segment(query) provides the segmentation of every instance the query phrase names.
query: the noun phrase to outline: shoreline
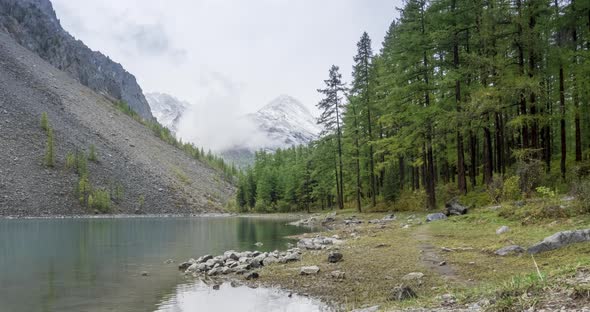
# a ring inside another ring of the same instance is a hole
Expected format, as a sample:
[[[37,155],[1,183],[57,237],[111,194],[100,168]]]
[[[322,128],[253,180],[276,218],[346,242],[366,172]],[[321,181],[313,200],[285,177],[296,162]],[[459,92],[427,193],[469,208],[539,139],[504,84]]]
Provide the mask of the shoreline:
[[[256,218],[267,219],[277,219],[294,220],[301,217],[303,215],[287,214],[251,214],[225,213],[220,213],[213,212],[209,213],[189,214],[101,214],[97,215],[93,214],[71,215],[58,215],[36,216],[26,216],[14,215],[0,216],[0,220],[30,220],[39,219],[43,220],[48,219],[131,219],[154,218],[201,218],[224,217]]]
[[[301,248],[300,261],[266,265],[250,270],[242,276],[234,274],[209,276],[205,273],[196,273],[195,277],[228,282],[235,281],[253,287],[279,288],[285,291],[319,300],[335,311],[352,311],[356,309],[375,308],[367,311],[463,311],[468,312],[498,310],[520,311],[539,306],[548,311],[558,311],[564,306],[570,310],[590,309],[590,296],[571,297],[571,284],[590,289],[590,259],[582,257],[590,251],[590,243],[573,244],[558,250],[535,255],[542,279],[535,279],[538,273],[527,254],[502,256],[496,255],[493,251],[511,244],[529,246],[559,231],[590,227],[590,217],[583,220],[550,220],[544,225],[523,225],[517,221],[500,218],[493,209],[479,208],[464,215],[433,222],[426,222],[426,212],[408,212],[396,214],[396,219],[383,222],[389,213],[358,213],[350,211],[337,211],[336,218],[318,231],[294,236],[289,238],[338,237],[344,243],[311,250]],[[398,300],[400,286],[410,288],[416,296]],[[332,263],[328,257],[332,251],[343,254],[342,260]],[[303,267],[317,266],[318,272],[302,274]],[[504,234],[496,234],[496,229],[507,224],[511,230]],[[247,280],[246,275],[255,271],[260,277]],[[583,276],[582,282],[573,281],[571,276]]]

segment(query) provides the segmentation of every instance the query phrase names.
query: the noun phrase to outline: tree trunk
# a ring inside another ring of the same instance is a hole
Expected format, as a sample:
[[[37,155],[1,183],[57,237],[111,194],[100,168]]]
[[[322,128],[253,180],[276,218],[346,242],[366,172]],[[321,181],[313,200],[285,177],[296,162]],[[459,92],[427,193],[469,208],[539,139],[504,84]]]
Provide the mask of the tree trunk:
[[[491,132],[489,126],[489,113],[486,118],[487,120],[486,124],[484,128],[484,183],[489,186],[493,180],[493,160],[492,143]]]
[[[477,140],[472,131],[470,130],[469,134],[470,148],[470,161],[471,161],[469,173],[471,182],[472,188],[476,187],[477,183],[476,178],[477,174],[476,169],[477,171],[477,155],[476,150]]]
[[[560,137],[561,153],[560,166],[561,176],[565,181],[566,171],[567,146],[566,137],[566,126],[565,115],[566,111],[565,106],[565,98],[564,75],[564,71],[563,66],[564,65],[560,64],[559,73],[559,87],[560,109],[560,116],[561,114],[560,123]]]
[[[576,162],[582,161],[582,153],[581,130],[580,112],[579,103],[579,98],[577,80],[575,69],[572,71],[573,101],[575,112],[575,156]],[[574,62],[574,68],[577,67],[578,60],[576,55],[577,51],[577,30],[575,25],[572,34],[573,47],[574,55],[573,64]],[[572,0],[572,6],[574,5],[574,1]]]

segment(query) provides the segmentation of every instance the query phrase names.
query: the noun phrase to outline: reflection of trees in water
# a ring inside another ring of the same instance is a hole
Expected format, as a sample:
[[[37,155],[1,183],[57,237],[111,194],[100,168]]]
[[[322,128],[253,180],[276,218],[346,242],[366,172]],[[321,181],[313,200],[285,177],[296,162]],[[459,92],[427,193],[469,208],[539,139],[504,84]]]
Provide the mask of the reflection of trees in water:
[[[0,269],[0,302],[11,307],[25,307],[17,310],[50,311],[66,307],[92,311],[125,305],[131,310],[149,310],[161,299],[174,292],[177,285],[183,281],[170,265],[163,265],[164,260],[170,258],[181,261],[208,253],[217,254],[230,249],[252,250],[257,249],[265,250],[284,249],[286,241],[282,237],[302,232],[300,228],[285,226],[285,221],[244,218],[163,218],[139,219],[74,219],[52,220],[0,220]],[[150,271],[149,283],[138,274],[143,270]],[[259,249],[253,245],[259,240],[265,245]]]

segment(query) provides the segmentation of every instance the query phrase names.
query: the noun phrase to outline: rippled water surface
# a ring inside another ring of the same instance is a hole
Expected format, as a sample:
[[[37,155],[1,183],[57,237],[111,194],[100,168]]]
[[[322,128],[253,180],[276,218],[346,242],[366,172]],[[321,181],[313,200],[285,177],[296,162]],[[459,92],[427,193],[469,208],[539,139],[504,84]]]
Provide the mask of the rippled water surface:
[[[288,297],[288,293],[274,289],[239,287],[223,284],[218,291],[201,282],[182,276],[176,269],[177,264],[165,264],[166,259],[173,259],[177,262],[205,254],[219,254],[226,250],[255,250],[268,251],[285,248],[288,241],[285,236],[303,233],[304,229],[287,225],[285,220],[258,218],[220,217],[204,217],[200,218],[126,218],[104,219],[50,219],[0,220],[0,311],[231,311],[320,311],[324,309],[319,302],[307,298],[295,296]],[[257,242],[263,242],[262,248],[253,245]],[[142,271],[149,271],[149,276],[141,276]]]

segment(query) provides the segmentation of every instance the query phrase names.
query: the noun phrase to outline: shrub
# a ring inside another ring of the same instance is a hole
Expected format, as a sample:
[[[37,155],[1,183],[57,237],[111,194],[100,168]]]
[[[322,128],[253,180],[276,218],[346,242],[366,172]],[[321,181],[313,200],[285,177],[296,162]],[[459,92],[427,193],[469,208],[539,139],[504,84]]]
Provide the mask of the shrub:
[[[139,208],[143,208],[145,204],[145,197],[144,195],[140,195],[138,199],[138,202]]]
[[[54,147],[54,137],[53,130],[50,126],[47,131],[47,141],[46,146],[45,161],[45,165],[48,167],[54,167],[55,162]]]
[[[510,177],[504,181],[503,185],[502,196],[502,200],[516,200],[520,199],[522,195],[520,187],[520,177],[518,176],[512,176]]]
[[[43,112],[41,115],[41,119],[40,124],[42,129],[47,132],[49,129],[49,125],[48,116],[46,112]]]
[[[89,151],[88,160],[95,162],[99,161],[98,160],[97,156],[96,151],[95,145],[91,144],[89,148]]]
[[[590,213],[590,180],[584,180],[573,184],[571,192],[575,198],[579,207],[581,208],[582,212],[586,213]]]
[[[539,150],[533,149],[522,149],[514,151],[514,155],[517,160],[516,167],[516,172],[520,179],[520,187],[522,192],[528,197],[532,194],[533,190],[540,185],[545,174],[545,164],[537,157]]]
[[[178,180],[187,185],[189,185],[191,184],[191,180],[190,179],[182,170],[176,167],[173,167],[173,171],[174,173],[178,179]]]
[[[88,175],[87,160],[87,158],[85,154],[81,152],[77,153],[77,157],[76,165],[77,173],[81,176],[83,176]]]
[[[394,210],[399,211],[420,211],[424,210],[426,203],[426,193],[421,190],[417,191],[405,190],[400,195],[399,199],[395,202],[393,206]]]
[[[501,176],[494,176],[492,182],[487,187],[487,192],[491,201],[494,203],[500,203],[503,198],[503,194],[504,182]]]
[[[93,191],[91,195],[89,195],[88,206],[93,209],[97,209],[99,211],[103,213],[106,213],[111,211],[111,199],[110,194],[109,192],[105,190],[100,189],[98,190]],[[92,202],[91,203],[90,198],[93,198]]]
[[[76,192],[78,195],[79,200],[81,205],[87,205],[88,203],[88,196],[91,192],[92,188],[87,176],[83,175],[84,176],[81,176],[77,185]]]
[[[536,188],[537,193],[541,195],[542,198],[553,200],[557,197],[557,193],[549,188],[544,186],[541,186]]]
[[[74,153],[70,152],[68,152],[66,156],[65,168],[69,170],[69,169],[73,169],[76,168],[76,156]]]

